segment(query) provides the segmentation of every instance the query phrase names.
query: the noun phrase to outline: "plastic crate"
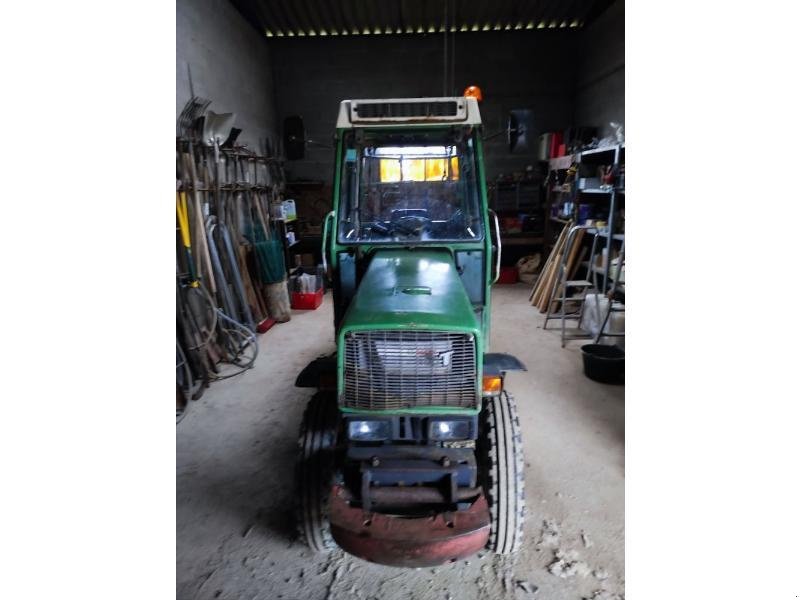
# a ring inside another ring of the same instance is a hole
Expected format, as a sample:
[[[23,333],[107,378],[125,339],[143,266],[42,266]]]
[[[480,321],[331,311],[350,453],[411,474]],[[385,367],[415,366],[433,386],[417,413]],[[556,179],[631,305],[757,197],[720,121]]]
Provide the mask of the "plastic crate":
[[[315,292],[309,293],[291,292],[291,308],[299,310],[315,310],[322,304],[324,291],[322,287]]]

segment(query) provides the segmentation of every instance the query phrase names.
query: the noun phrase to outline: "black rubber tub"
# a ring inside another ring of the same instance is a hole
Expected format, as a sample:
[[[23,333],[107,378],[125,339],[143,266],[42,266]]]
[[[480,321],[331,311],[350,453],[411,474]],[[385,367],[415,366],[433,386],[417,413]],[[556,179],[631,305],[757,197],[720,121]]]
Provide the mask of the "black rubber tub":
[[[615,345],[589,344],[581,346],[583,358],[584,372],[587,377],[597,382],[612,384],[623,384],[625,367],[624,351]]]

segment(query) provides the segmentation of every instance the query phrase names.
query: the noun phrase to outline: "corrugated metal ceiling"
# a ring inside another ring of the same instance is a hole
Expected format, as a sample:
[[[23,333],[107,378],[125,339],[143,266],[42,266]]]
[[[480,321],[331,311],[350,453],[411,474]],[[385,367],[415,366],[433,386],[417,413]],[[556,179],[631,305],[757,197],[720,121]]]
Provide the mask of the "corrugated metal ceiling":
[[[590,22],[608,7],[612,0],[337,0],[230,0],[252,25],[269,37],[284,37],[360,35],[414,34],[449,32],[468,32],[579,28]]]

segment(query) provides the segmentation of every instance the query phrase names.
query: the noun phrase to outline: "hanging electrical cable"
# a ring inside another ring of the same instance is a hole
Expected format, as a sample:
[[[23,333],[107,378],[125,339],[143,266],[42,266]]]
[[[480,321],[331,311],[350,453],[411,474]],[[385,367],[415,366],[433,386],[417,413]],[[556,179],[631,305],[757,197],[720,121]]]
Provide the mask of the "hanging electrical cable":
[[[450,28],[451,49],[450,54],[450,86],[449,93],[454,96],[457,95],[457,91],[455,87],[455,44],[456,36],[455,32],[457,27],[455,11],[456,9],[455,0],[453,0],[453,5],[450,19],[451,23]]]
[[[453,96],[457,94],[455,87],[455,31],[457,27],[456,20],[456,6],[454,0],[444,0],[443,35],[443,97]]]
[[[227,379],[239,374],[252,367],[258,354],[258,344],[255,332],[245,325],[229,316],[221,309],[216,306],[212,297],[201,282],[199,286],[202,298],[206,300],[214,315],[214,326],[234,345],[229,345],[230,350],[226,362],[240,367],[240,371],[223,375],[212,374],[210,379],[215,380]],[[246,355],[248,347],[252,347],[252,356],[244,361],[241,360],[242,356]],[[233,327],[226,327],[223,322],[232,325]],[[235,344],[238,337],[239,343]]]
[[[448,6],[449,0],[444,0],[444,17],[443,22],[444,40],[443,63],[443,91],[442,96],[445,97],[448,95],[448,24]]]

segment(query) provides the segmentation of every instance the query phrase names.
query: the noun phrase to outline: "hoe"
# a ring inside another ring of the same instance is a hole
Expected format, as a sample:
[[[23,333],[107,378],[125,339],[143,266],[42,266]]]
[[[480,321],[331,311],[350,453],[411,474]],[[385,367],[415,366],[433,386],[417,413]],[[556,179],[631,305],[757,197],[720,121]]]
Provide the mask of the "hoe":
[[[297,518],[301,537],[314,551],[325,552],[337,546],[370,562],[407,567],[431,566],[462,559],[485,548],[504,555],[520,548],[525,510],[521,434],[514,401],[504,388],[506,372],[526,368],[512,355],[487,353],[490,325],[490,287],[498,276],[501,254],[497,216],[488,209],[478,103],[474,97],[342,101],[337,122],[333,208],[323,223],[323,264],[332,281],[337,353],[313,361],[298,377],[296,386],[318,388],[305,411],[300,434],[297,473]]]

